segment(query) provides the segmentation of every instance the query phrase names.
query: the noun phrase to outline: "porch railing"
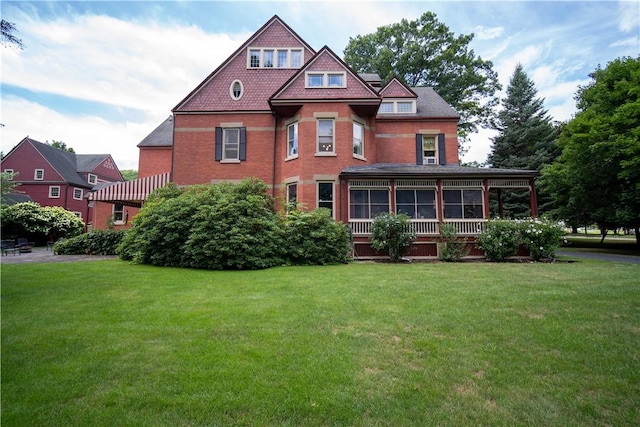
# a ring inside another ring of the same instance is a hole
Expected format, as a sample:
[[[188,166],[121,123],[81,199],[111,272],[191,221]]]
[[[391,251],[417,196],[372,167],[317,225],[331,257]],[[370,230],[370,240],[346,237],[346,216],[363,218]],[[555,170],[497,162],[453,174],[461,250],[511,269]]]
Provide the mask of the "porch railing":
[[[481,219],[474,219],[472,220],[445,220],[445,223],[449,223],[454,224],[457,230],[458,234],[470,236],[478,235],[484,230],[484,226],[487,220]],[[419,236],[434,236],[439,235],[440,231],[439,222],[435,220],[410,220],[412,230]],[[371,233],[371,227],[374,220],[368,219],[352,220],[348,223],[354,236],[369,236]]]

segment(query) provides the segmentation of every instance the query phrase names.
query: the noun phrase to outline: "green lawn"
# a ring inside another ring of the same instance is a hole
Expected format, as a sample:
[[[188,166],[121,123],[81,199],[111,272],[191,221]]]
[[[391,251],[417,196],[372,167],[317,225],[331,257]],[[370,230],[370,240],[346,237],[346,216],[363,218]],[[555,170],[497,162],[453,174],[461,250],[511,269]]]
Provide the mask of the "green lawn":
[[[640,425],[640,266],[600,262],[546,263],[416,263],[403,265],[364,263],[325,267],[290,267],[248,272],[217,272],[137,266],[115,260],[109,261],[2,266],[2,426],[104,426],[127,425],[166,426],[228,425],[355,426],[463,425],[515,426]]]

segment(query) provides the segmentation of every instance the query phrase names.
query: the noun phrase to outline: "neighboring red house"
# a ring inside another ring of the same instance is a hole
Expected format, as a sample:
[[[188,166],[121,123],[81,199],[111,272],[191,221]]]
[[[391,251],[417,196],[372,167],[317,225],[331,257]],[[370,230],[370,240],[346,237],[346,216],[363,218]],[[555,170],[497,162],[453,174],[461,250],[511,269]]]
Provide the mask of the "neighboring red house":
[[[359,257],[378,257],[369,242],[374,214],[387,211],[408,213],[418,238],[411,252],[413,258],[437,257],[437,240],[441,223],[450,222],[465,236],[476,236],[489,218],[489,199],[504,190],[525,189],[531,193],[532,216],[537,216],[534,189],[535,171],[487,169],[460,166],[458,157],[457,112],[430,87],[408,87],[396,78],[383,84],[377,75],[357,74],[327,46],[315,51],[278,17],[274,16],[180,102],[173,110],[173,117],[161,124],[165,137],[172,126],[172,139],[152,138],[140,143],[140,170],[149,175],[162,172],[171,146],[171,181],[180,186],[238,180],[255,176],[268,184],[280,207],[293,200],[309,209],[323,207],[330,209],[334,218],[350,225]]]
[[[86,223],[91,220],[92,214],[87,198],[90,191],[95,187],[108,182],[122,181],[123,177],[110,154],[78,154],[65,151],[26,137],[19,143],[2,159],[1,168],[3,172],[10,172],[20,185],[17,189],[20,193],[30,196],[32,200],[43,206],[60,206],[74,213]]]

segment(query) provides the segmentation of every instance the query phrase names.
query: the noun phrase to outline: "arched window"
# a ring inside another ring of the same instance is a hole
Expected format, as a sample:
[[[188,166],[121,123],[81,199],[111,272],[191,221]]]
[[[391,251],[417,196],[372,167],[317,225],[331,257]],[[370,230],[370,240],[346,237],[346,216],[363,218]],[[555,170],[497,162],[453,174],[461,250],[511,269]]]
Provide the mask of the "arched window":
[[[238,100],[242,97],[243,93],[243,86],[241,81],[237,80],[236,80],[232,82],[230,89],[230,95],[234,100]]]

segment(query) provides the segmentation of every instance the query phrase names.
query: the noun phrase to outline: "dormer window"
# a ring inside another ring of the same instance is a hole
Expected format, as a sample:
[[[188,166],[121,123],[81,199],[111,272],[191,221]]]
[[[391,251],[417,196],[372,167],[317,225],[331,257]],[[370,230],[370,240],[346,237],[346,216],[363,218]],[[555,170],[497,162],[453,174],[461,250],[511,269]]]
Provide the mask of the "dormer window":
[[[416,114],[416,101],[412,99],[409,100],[405,99],[403,100],[384,100],[381,104],[378,111],[379,114]]]
[[[346,77],[344,72],[306,72],[306,88],[342,88],[346,87]]]
[[[230,94],[231,98],[235,100],[239,100],[242,97],[243,93],[243,85],[241,81],[237,80],[233,81],[230,87]]]
[[[97,176],[94,174],[89,173],[88,176],[88,183],[93,185],[97,184]]]
[[[299,68],[302,64],[302,49],[296,48],[249,48],[247,58],[247,68]]]

